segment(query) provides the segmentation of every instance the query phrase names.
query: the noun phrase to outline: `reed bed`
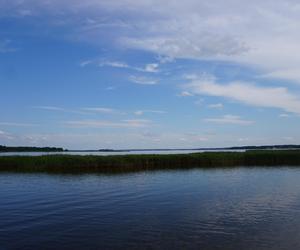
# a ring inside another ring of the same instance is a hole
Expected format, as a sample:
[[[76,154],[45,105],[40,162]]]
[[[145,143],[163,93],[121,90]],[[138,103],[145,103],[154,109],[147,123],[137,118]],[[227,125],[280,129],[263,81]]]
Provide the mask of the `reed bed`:
[[[255,150],[243,152],[212,152],[185,154],[155,155],[133,155],[111,156],[96,156],[62,155],[32,156],[0,156],[0,172],[28,172],[32,173],[36,172],[55,173],[117,173],[143,171],[153,170],[176,169],[207,168],[260,166],[300,166],[300,150]]]

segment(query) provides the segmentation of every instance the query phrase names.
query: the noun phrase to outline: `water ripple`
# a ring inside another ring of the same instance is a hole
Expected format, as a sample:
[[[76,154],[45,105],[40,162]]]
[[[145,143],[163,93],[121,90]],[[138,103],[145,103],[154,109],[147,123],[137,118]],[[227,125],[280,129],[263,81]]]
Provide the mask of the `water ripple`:
[[[97,249],[200,249],[300,249],[300,168],[250,168],[233,169],[174,171],[164,171],[112,176],[96,175],[72,176],[66,175],[56,176],[37,174],[0,174],[0,249],[30,249],[34,248],[53,249],[63,248],[68,249],[80,248]]]

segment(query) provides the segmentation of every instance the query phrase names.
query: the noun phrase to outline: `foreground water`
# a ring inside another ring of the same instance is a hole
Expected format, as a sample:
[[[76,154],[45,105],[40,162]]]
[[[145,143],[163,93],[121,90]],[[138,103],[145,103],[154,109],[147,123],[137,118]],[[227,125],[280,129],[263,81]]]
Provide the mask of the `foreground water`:
[[[0,249],[168,249],[300,249],[300,168],[244,168],[209,170],[171,171],[163,171],[121,175],[55,175],[33,174],[0,174]]]

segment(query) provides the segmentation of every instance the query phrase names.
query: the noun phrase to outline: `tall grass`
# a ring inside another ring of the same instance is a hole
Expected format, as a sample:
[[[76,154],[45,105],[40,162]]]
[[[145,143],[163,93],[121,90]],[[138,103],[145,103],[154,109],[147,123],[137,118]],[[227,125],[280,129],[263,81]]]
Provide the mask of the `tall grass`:
[[[32,156],[6,156],[0,157],[0,172],[37,172],[60,173],[112,173],[166,169],[179,169],[202,168],[234,167],[239,166],[278,166],[282,165],[295,166],[300,166],[300,150],[273,150],[263,150],[261,151],[231,152],[212,152],[187,154],[157,155],[134,155],[112,156],[86,156],[64,155]]]

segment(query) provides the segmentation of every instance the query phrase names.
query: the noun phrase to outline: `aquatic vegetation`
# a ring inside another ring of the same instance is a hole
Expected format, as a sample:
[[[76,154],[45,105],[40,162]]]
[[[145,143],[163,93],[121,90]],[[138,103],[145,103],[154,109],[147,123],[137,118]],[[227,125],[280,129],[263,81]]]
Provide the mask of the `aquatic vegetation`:
[[[244,152],[212,152],[185,154],[159,155],[131,155],[109,156],[94,156],[64,155],[30,156],[6,156],[0,157],[0,171],[26,172],[70,173],[110,173],[142,171],[150,170],[173,169],[208,168],[248,166],[278,166],[282,165],[295,166],[300,166],[300,150],[252,150]]]

